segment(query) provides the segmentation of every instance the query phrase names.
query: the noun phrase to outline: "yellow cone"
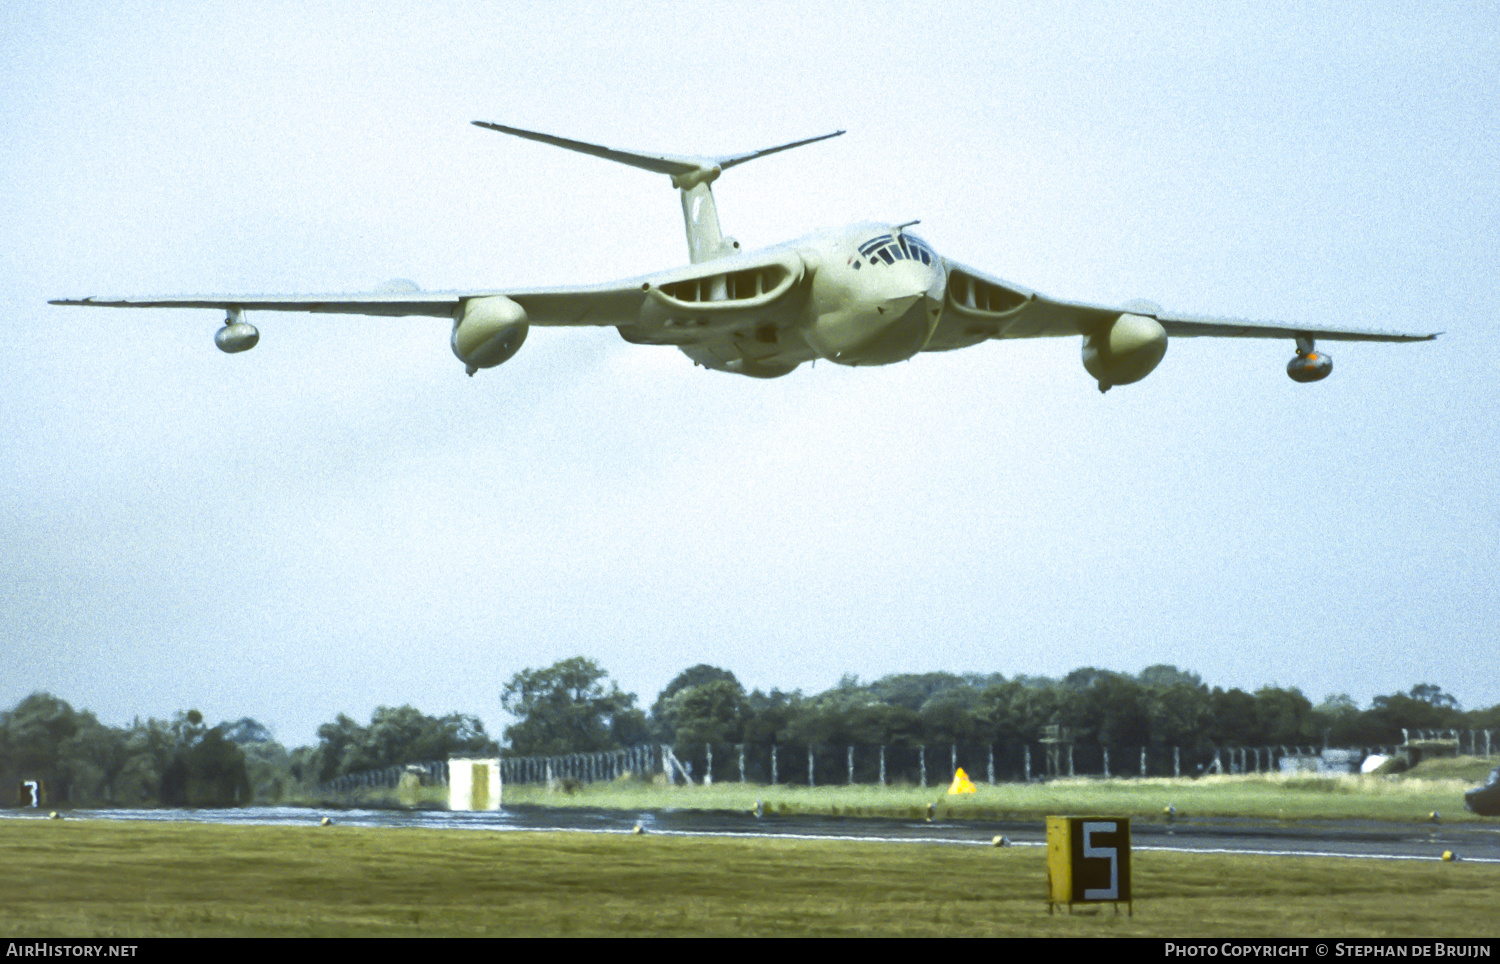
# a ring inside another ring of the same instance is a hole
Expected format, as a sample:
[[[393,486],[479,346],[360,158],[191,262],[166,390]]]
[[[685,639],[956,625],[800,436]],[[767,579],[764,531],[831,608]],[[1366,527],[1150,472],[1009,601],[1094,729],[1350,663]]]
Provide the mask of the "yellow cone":
[[[963,794],[968,793],[977,793],[976,788],[962,768],[959,768],[956,772],[953,780],[948,791],[949,795]]]

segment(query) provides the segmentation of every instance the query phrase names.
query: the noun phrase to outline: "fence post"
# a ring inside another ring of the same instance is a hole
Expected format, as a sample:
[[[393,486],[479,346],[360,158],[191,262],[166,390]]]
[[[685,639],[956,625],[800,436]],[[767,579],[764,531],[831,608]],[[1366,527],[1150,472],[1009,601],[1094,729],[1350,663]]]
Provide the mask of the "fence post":
[[[853,745],[847,746],[847,766],[848,776],[847,781],[848,785],[854,785],[854,774]]]
[[[1173,746],[1173,766],[1174,778],[1180,778],[1181,774],[1180,765],[1180,746]]]
[[[880,785],[882,788],[886,786],[886,747],[882,744],[880,747],[880,775]]]
[[[927,785],[925,758],[925,744],[919,748],[920,780],[920,784],[921,788],[925,789]]]
[[[957,766],[956,755],[956,743],[950,745],[950,757],[951,763],[950,768],[951,772],[950,777],[950,781],[956,777]]]
[[[1075,775],[1073,746],[1069,743],[1068,748],[1068,760],[1069,778],[1074,777]]]
[[[1031,756],[1029,744],[1024,744],[1024,780],[1029,783],[1031,778]]]
[[[740,781],[742,784],[746,783],[745,764],[744,743],[738,745],[738,750]]]
[[[1139,775],[1144,778],[1147,774],[1147,760],[1146,747],[1142,746],[1140,752],[1140,758]]]
[[[773,743],[771,749],[771,781],[772,785],[778,784],[777,763],[777,746]]]
[[[808,784],[809,788],[815,787],[814,772],[814,755],[813,746],[810,742],[807,747],[808,767]]]
[[[711,786],[713,781],[712,772],[713,763],[712,758],[712,749],[711,744],[705,743],[706,757],[706,764],[703,782],[703,786]]]
[[[987,746],[988,756],[988,781],[990,786],[994,786],[996,781],[995,778],[995,772],[993,750],[993,743]]]

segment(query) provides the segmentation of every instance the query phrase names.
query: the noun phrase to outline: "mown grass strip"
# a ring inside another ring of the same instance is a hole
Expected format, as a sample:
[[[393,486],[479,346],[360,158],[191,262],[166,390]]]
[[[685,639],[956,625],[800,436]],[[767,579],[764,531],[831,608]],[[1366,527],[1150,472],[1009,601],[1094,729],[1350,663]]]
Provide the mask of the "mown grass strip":
[[[0,932],[29,937],[570,935],[611,936],[1487,936],[1498,931],[1493,909],[1500,868],[1490,865],[1360,861],[1139,852],[1135,864],[1136,914],[1047,914],[1044,855],[1038,847],[1002,849],[816,841],[709,839],[657,836],[289,826],[226,826],[114,821],[0,820],[7,872],[0,881]]]

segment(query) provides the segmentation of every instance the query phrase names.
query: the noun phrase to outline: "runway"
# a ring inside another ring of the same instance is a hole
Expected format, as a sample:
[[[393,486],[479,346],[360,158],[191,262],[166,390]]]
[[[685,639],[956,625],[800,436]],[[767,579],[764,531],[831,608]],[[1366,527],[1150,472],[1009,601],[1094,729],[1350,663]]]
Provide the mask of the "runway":
[[[862,817],[766,816],[726,811],[680,810],[629,811],[516,805],[497,812],[471,813],[430,810],[342,810],[281,807],[257,807],[219,810],[143,809],[76,810],[65,813],[65,819],[176,821],[226,824],[313,825],[327,818],[340,826],[401,827],[480,831],[564,831],[615,834],[641,832],[651,834],[773,839],[816,839],[958,846],[992,846],[995,837],[1005,837],[1009,846],[1043,847],[1046,832],[1041,820],[987,821],[920,821]],[[1500,822],[1454,824],[1396,824],[1366,820],[1280,822],[1232,818],[1182,818],[1170,823],[1135,821],[1132,826],[1133,850],[1436,861],[1447,850],[1466,862],[1500,863]],[[0,811],[11,818],[46,819],[40,811]]]

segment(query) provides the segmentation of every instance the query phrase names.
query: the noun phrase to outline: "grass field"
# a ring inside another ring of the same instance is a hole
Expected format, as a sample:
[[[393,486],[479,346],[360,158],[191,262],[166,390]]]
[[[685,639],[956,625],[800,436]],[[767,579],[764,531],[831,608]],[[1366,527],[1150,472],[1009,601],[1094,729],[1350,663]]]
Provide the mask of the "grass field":
[[[506,787],[505,803],[636,809],[678,808],[752,810],[759,801],[769,813],[815,813],[854,816],[922,817],[933,803],[938,818],[959,819],[1041,818],[1052,813],[1109,814],[1159,820],[1167,806],[1175,807],[1179,818],[1197,816],[1240,816],[1270,819],[1372,819],[1398,821],[1426,821],[1435,809],[1446,820],[1457,822],[1478,819],[1464,810],[1463,794],[1472,784],[1456,780],[1390,781],[1379,778],[1210,777],[1193,780],[1152,779],[1121,781],[1056,780],[1045,784],[979,786],[976,793],[950,796],[941,788],[826,787],[816,788],[743,786],[738,784],[668,788],[639,783],[591,786],[569,794],[536,786]]]
[[[1135,913],[1047,914],[1043,849],[775,840],[743,840],[567,833],[490,832],[302,826],[229,826],[116,821],[0,819],[0,847],[8,863],[0,885],[0,932],[27,937],[256,936],[1129,936],[1486,937],[1500,933],[1495,907],[1500,867],[1477,864],[1175,854],[1138,850],[1134,863]]]
[[[1468,758],[1430,761],[1402,775],[1329,777],[1264,775],[1102,780],[1083,778],[1024,784],[978,785],[975,794],[948,796],[945,786],[921,787],[833,786],[828,787],[764,786],[724,782],[711,786],[662,786],[638,780],[588,785],[566,792],[535,785],[506,786],[502,795],[507,805],[580,806],[627,810],[683,809],[754,810],[759,802],[768,813],[923,818],[930,803],[939,819],[1041,819],[1053,813],[1104,814],[1160,821],[1167,806],[1174,807],[1179,818],[1235,816],[1262,819],[1370,819],[1403,822],[1426,822],[1435,810],[1446,823],[1482,820],[1464,810],[1463,792],[1482,782],[1497,761]],[[344,804],[395,805],[394,791],[377,791]],[[433,789],[430,802],[442,800],[442,791]]]

